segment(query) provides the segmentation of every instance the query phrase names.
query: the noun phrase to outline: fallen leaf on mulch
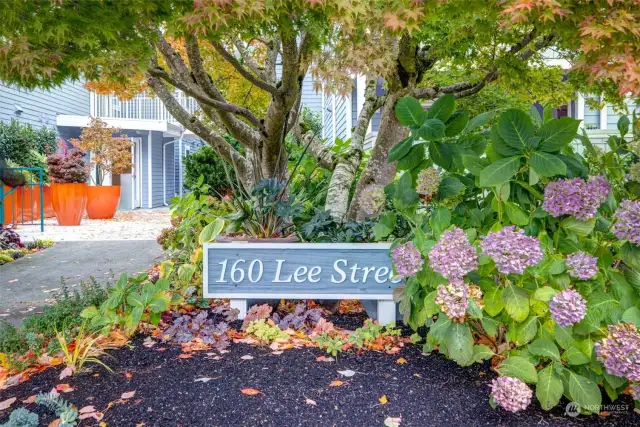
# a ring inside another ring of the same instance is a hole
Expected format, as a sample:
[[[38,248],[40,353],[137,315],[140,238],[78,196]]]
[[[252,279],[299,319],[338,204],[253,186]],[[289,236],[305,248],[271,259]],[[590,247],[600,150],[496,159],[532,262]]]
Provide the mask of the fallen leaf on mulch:
[[[188,359],[194,357],[191,354],[183,353],[178,356],[178,359]]]
[[[250,396],[254,396],[259,394],[262,393],[258,390],[253,388],[243,388],[245,389],[241,389],[242,394]]]
[[[283,354],[283,351],[274,351],[270,354],[277,355],[279,355]]]
[[[131,398],[135,395],[136,391],[129,391],[131,392],[126,392],[121,395],[121,399],[127,399]]]
[[[156,351],[161,352],[165,351],[169,348],[163,347],[159,347],[161,348],[157,348]]]
[[[94,412],[96,412],[96,410],[94,406],[90,405],[91,406],[86,406],[80,409],[79,412],[81,414],[89,413]]]
[[[196,382],[200,382],[207,383],[209,381],[220,378],[221,377],[210,378],[212,377],[200,377],[202,378],[197,378],[193,381]]]
[[[126,378],[130,380],[131,378],[132,380],[133,374],[131,372],[127,371],[128,372],[124,372],[126,373],[124,374]]]
[[[72,376],[75,370],[75,366],[72,365],[65,368],[61,371],[59,378],[61,380],[67,377],[68,377]]]
[[[55,420],[49,423],[47,427],[59,427],[61,424],[62,420],[58,418],[58,419]]]
[[[241,357],[239,357],[243,360],[250,360],[254,359],[254,357],[250,355],[245,355]]]
[[[336,360],[333,357],[319,356],[316,359],[316,361],[325,362],[332,362]]]
[[[36,399],[36,395],[32,395],[27,398],[28,399],[22,400],[23,405],[24,404],[30,404],[34,403]]]
[[[18,399],[15,397],[13,397],[0,402],[0,411],[3,410],[7,409]]]
[[[328,385],[331,387],[336,387],[341,386],[345,383],[342,381],[338,380],[334,380]]]
[[[400,364],[406,364],[408,362],[405,358],[401,357],[395,361],[397,362],[395,363]]]
[[[66,384],[59,384],[55,386],[55,390],[58,392],[67,393],[74,391],[75,389],[68,384],[64,383]]]
[[[85,406],[79,410],[79,419],[82,420],[90,418],[94,418],[97,421],[101,421],[104,416],[104,414],[100,412],[97,412],[94,406]]]
[[[384,424],[387,427],[399,427],[401,422],[401,417],[389,417],[385,419]]]
[[[350,377],[354,376],[356,372],[352,370],[345,370],[341,371],[336,371],[340,374],[346,377]]]
[[[317,406],[317,402],[311,399],[307,398],[306,399],[306,404],[312,405],[313,406]]]
[[[147,347],[145,348],[150,348],[154,346],[156,343],[156,341],[155,341],[149,337],[147,337],[143,342],[143,346]]]
[[[386,395],[381,396],[379,399],[378,399],[380,403],[381,404],[383,405],[388,403],[388,399]]]

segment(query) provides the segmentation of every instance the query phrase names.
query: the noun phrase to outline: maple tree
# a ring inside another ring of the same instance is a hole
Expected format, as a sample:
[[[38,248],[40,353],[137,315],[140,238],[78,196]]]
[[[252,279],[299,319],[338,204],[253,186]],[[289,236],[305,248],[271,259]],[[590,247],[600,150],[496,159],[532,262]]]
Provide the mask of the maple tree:
[[[611,96],[630,92],[639,95],[637,0],[596,0],[586,3],[573,0],[336,0],[184,0],[75,2],[67,0],[41,0],[28,2],[10,1],[0,3],[0,79],[27,87],[51,87],[70,79],[89,79],[92,90],[117,91],[126,96],[149,87],[177,121],[200,137],[233,165],[242,184],[249,189],[261,179],[288,175],[284,137],[292,131],[322,167],[334,171],[325,206],[339,219],[347,215],[350,192],[362,161],[364,138],[373,113],[381,108],[381,125],[370,161],[361,175],[347,216],[360,216],[359,195],[368,185],[392,182],[397,166],[387,163],[388,150],[407,135],[393,113],[397,100],[409,94],[424,102],[451,93],[458,99],[476,94],[487,86],[499,84],[524,93],[538,81],[561,82],[561,73],[545,74],[542,53],[552,48],[575,65],[569,79],[582,87],[593,86]],[[346,153],[338,154],[328,149],[318,136],[299,123],[302,79],[311,71],[322,89],[348,94],[355,74],[367,75],[366,98]],[[201,111],[193,115],[180,106],[173,93],[176,88],[197,100]],[[223,136],[232,136],[243,148],[237,151]],[[385,93],[377,94],[376,83],[383,78]],[[443,84],[443,75],[462,77]],[[253,104],[258,94],[263,100]]]
[[[126,135],[122,134],[114,136],[122,131],[118,128],[109,128],[105,122],[98,118],[91,118],[89,127],[84,128],[81,133],[80,139],[70,139],[70,143],[74,146],[86,152],[90,152],[90,162],[92,166],[96,167],[98,172],[96,185],[102,185],[106,176],[113,174],[120,174],[126,172],[132,165],[131,147],[132,143]]]

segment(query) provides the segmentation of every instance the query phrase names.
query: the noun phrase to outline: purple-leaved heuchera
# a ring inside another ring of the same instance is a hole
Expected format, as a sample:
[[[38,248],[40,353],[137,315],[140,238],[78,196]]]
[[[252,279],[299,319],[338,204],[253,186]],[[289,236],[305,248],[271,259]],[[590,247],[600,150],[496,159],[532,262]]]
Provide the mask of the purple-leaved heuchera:
[[[640,381],[640,334],[635,325],[631,323],[622,323],[608,326],[609,333],[608,336],[595,344],[595,349],[598,360],[602,362],[608,374],[626,378],[630,381]]]
[[[454,226],[451,230],[446,230],[440,239],[432,249],[429,254],[429,264],[432,269],[448,279],[457,278],[461,278],[478,267],[478,258],[476,250],[470,243],[466,235],[463,230]]]
[[[495,263],[498,270],[504,274],[522,274],[527,267],[538,264],[542,259],[544,255],[538,239],[534,237],[526,236],[523,230],[516,230],[514,226],[507,226],[496,232],[491,232],[485,237],[481,243],[481,247],[484,255],[489,256]]]
[[[564,215],[570,215],[579,220],[586,220],[594,218],[600,205],[607,199],[611,187],[603,176],[595,176],[586,181],[582,178],[564,179],[559,179],[546,185],[544,192],[544,197],[543,208],[554,217],[558,217]]]
[[[525,409],[530,405],[533,394],[532,389],[520,379],[506,376],[502,376],[492,381],[491,386],[493,400],[500,406],[507,411],[514,413]]]
[[[419,251],[412,242],[410,242],[397,246],[392,253],[392,257],[397,273],[402,276],[407,277],[413,276],[421,270],[424,264],[424,262]]]
[[[616,220],[613,230],[614,235],[621,240],[627,240],[636,246],[640,246],[640,201],[625,200],[621,202],[619,207],[615,214]]]
[[[587,306],[583,297],[576,291],[572,289],[569,289],[556,293],[549,303],[549,307],[552,317],[558,325],[565,327],[570,326],[582,320],[586,315]]]
[[[581,251],[568,255],[566,261],[567,271],[570,276],[582,280],[587,280],[595,277],[598,271],[597,262],[598,258],[590,255],[582,251]]]

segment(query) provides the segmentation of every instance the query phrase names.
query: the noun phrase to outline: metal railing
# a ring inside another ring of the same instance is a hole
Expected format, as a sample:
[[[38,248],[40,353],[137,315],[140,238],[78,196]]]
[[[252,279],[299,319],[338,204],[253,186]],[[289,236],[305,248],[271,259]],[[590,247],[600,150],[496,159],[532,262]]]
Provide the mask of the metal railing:
[[[138,94],[129,100],[120,100],[116,95],[103,95],[91,93],[91,113],[92,117],[148,120],[167,121],[171,123],[177,122],[169,113],[160,99],[156,97],[149,96],[145,94]],[[196,100],[177,90],[174,95],[179,104],[190,113],[194,113],[199,108]]]
[[[16,187],[9,187],[0,183],[0,224],[6,225],[13,224],[25,224],[30,223],[34,225],[39,218],[41,232],[44,231],[44,175],[43,168],[28,168],[4,168],[4,170],[13,171],[25,175],[28,179],[28,183],[22,186]],[[34,175],[38,176],[37,183],[34,179]]]

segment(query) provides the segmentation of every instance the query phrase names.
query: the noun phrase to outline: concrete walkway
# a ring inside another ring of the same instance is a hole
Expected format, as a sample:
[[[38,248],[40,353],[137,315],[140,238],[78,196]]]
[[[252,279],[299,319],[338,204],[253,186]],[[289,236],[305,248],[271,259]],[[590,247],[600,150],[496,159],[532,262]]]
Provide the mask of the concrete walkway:
[[[4,265],[0,267],[0,319],[8,320],[16,325],[26,316],[41,309],[60,290],[62,277],[70,289],[77,287],[81,281],[86,281],[93,275],[101,284],[111,280],[112,274],[117,277],[123,272],[133,274],[141,272],[151,267],[156,263],[162,261],[162,250],[155,240],[121,240],[117,241],[62,241],[52,247]]]

